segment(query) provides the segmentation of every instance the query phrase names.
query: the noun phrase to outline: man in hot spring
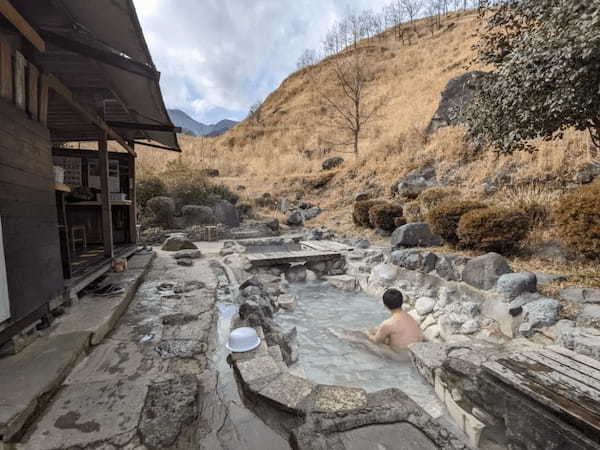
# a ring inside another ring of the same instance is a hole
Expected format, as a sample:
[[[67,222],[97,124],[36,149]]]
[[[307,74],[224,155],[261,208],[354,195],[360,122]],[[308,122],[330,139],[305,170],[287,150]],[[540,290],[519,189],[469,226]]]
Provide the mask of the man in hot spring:
[[[423,339],[422,333],[417,323],[412,316],[402,309],[403,301],[403,295],[398,289],[388,289],[383,295],[383,302],[386,308],[390,311],[391,317],[380,324],[379,327],[368,331],[368,336],[370,341],[377,344],[388,344],[393,350],[398,351],[405,349],[410,345]]]

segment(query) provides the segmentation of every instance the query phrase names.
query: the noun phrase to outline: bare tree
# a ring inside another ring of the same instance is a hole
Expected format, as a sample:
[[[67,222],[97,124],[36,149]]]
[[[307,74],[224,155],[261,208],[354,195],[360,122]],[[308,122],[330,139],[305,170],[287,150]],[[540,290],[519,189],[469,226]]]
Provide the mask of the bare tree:
[[[297,69],[300,70],[306,67],[312,66],[318,62],[318,58],[317,53],[314,49],[306,49],[302,54],[299,59],[297,63]]]
[[[262,103],[259,99],[251,106],[248,114],[248,118],[253,125],[262,125]]]
[[[360,139],[366,126],[383,105],[385,97],[378,99],[373,98],[371,93],[367,91],[367,86],[372,76],[368,65],[360,51],[356,50],[349,54],[340,54],[332,61],[335,83],[335,88],[333,92],[320,91],[321,98],[333,113],[333,126],[352,139],[339,143],[343,145],[352,145],[354,153],[358,155]],[[324,85],[317,79],[318,85]]]
[[[401,0],[402,7],[409,18],[411,26],[414,24],[414,20],[417,18],[423,7],[423,0]]]

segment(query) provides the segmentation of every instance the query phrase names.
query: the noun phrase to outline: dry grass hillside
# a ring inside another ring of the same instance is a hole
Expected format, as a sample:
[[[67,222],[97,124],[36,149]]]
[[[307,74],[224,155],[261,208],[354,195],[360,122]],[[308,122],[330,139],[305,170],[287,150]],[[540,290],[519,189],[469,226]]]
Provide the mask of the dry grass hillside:
[[[165,175],[165,170],[176,166],[194,169],[217,168],[221,174],[219,181],[233,188],[241,184],[247,188],[242,194],[250,200],[267,192],[275,196],[299,197],[318,204],[327,211],[315,221],[341,231],[356,231],[351,218],[351,208],[356,192],[369,192],[376,197],[389,197],[390,187],[409,171],[429,163],[435,164],[440,179],[461,189],[464,199],[484,198],[482,183],[502,172],[512,175],[511,183],[486,200],[501,204],[513,204],[517,201],[555,202],[581,165],[594,161],[589,138],[584,132],[566,132],[562,140],[537,143],[538,152],[499,157],[490,151],[474,157],[463,137],[463,129],[456,127],[445,128],[428,137],[424,131],[438,106],[440,94],[450,79],[464,73],[473,56],[471,48],[477,39],[478,18],[469,12],[447,16],[443,27],[432,35],[427,20],[417,22],[417,36],[409,47],[395,40],[391,31],[380,38],[362,42],[358,50],[365,54],[373,76],[368,88],[368,97],[375,100],[385,99],[385,104],[367,128],[361,140],[360,154],[354,156],[350,147],[332,146],[331,141],[341,141],[340,132],[331,126],[331,110],[322,99],[322,94],[336,95],[332,60],[327,60],[291,75],[263,103],[260,125],[246,120],[219,138],[206,139],[181,136],[182,155],[150,150],[139,152],[141,175]],[[346,164],[332,173],[333,177],[323,188],[311,189],[312,182],[323,176],[322,161],[333,156],[343,156]],[[531,240],[550,239],[552,231],[545,228],[532,235]]]

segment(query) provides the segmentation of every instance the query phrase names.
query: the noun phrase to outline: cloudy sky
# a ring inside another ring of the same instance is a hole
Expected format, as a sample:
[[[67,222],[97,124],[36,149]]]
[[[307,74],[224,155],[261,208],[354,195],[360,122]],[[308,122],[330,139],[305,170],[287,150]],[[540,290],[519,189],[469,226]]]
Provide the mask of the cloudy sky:
[[[225,118],[238,119],[244,118],[251,104],[266,97],[294,70],[299,56],[305,48],[318,48],[322,39],[332,23],[343,16],[349,9],[360,10],[367,8],[378,10],[390,0],[134,0],[155,63],[162,74],[161,83],[167,107],[182,109],[196,119],[206,123],[213,123]]]

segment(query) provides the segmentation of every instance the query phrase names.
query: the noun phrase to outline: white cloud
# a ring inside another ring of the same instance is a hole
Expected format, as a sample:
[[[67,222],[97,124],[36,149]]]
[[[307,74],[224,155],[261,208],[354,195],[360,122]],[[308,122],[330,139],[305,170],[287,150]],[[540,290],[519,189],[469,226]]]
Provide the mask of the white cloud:
[[[349,6],[354,9],[370,8],[378,9],[389,0],[356,0],[348,3],[341,0],[202,0],[134,0],[155,63],[162,74],[161,83],[168,107],[182,109],[203,121],[217,121],[227,115],[241,119],[252,103],[265,97],[292,71],[299,56],[305,48],[317,48],[330,25],[344,14]]]

